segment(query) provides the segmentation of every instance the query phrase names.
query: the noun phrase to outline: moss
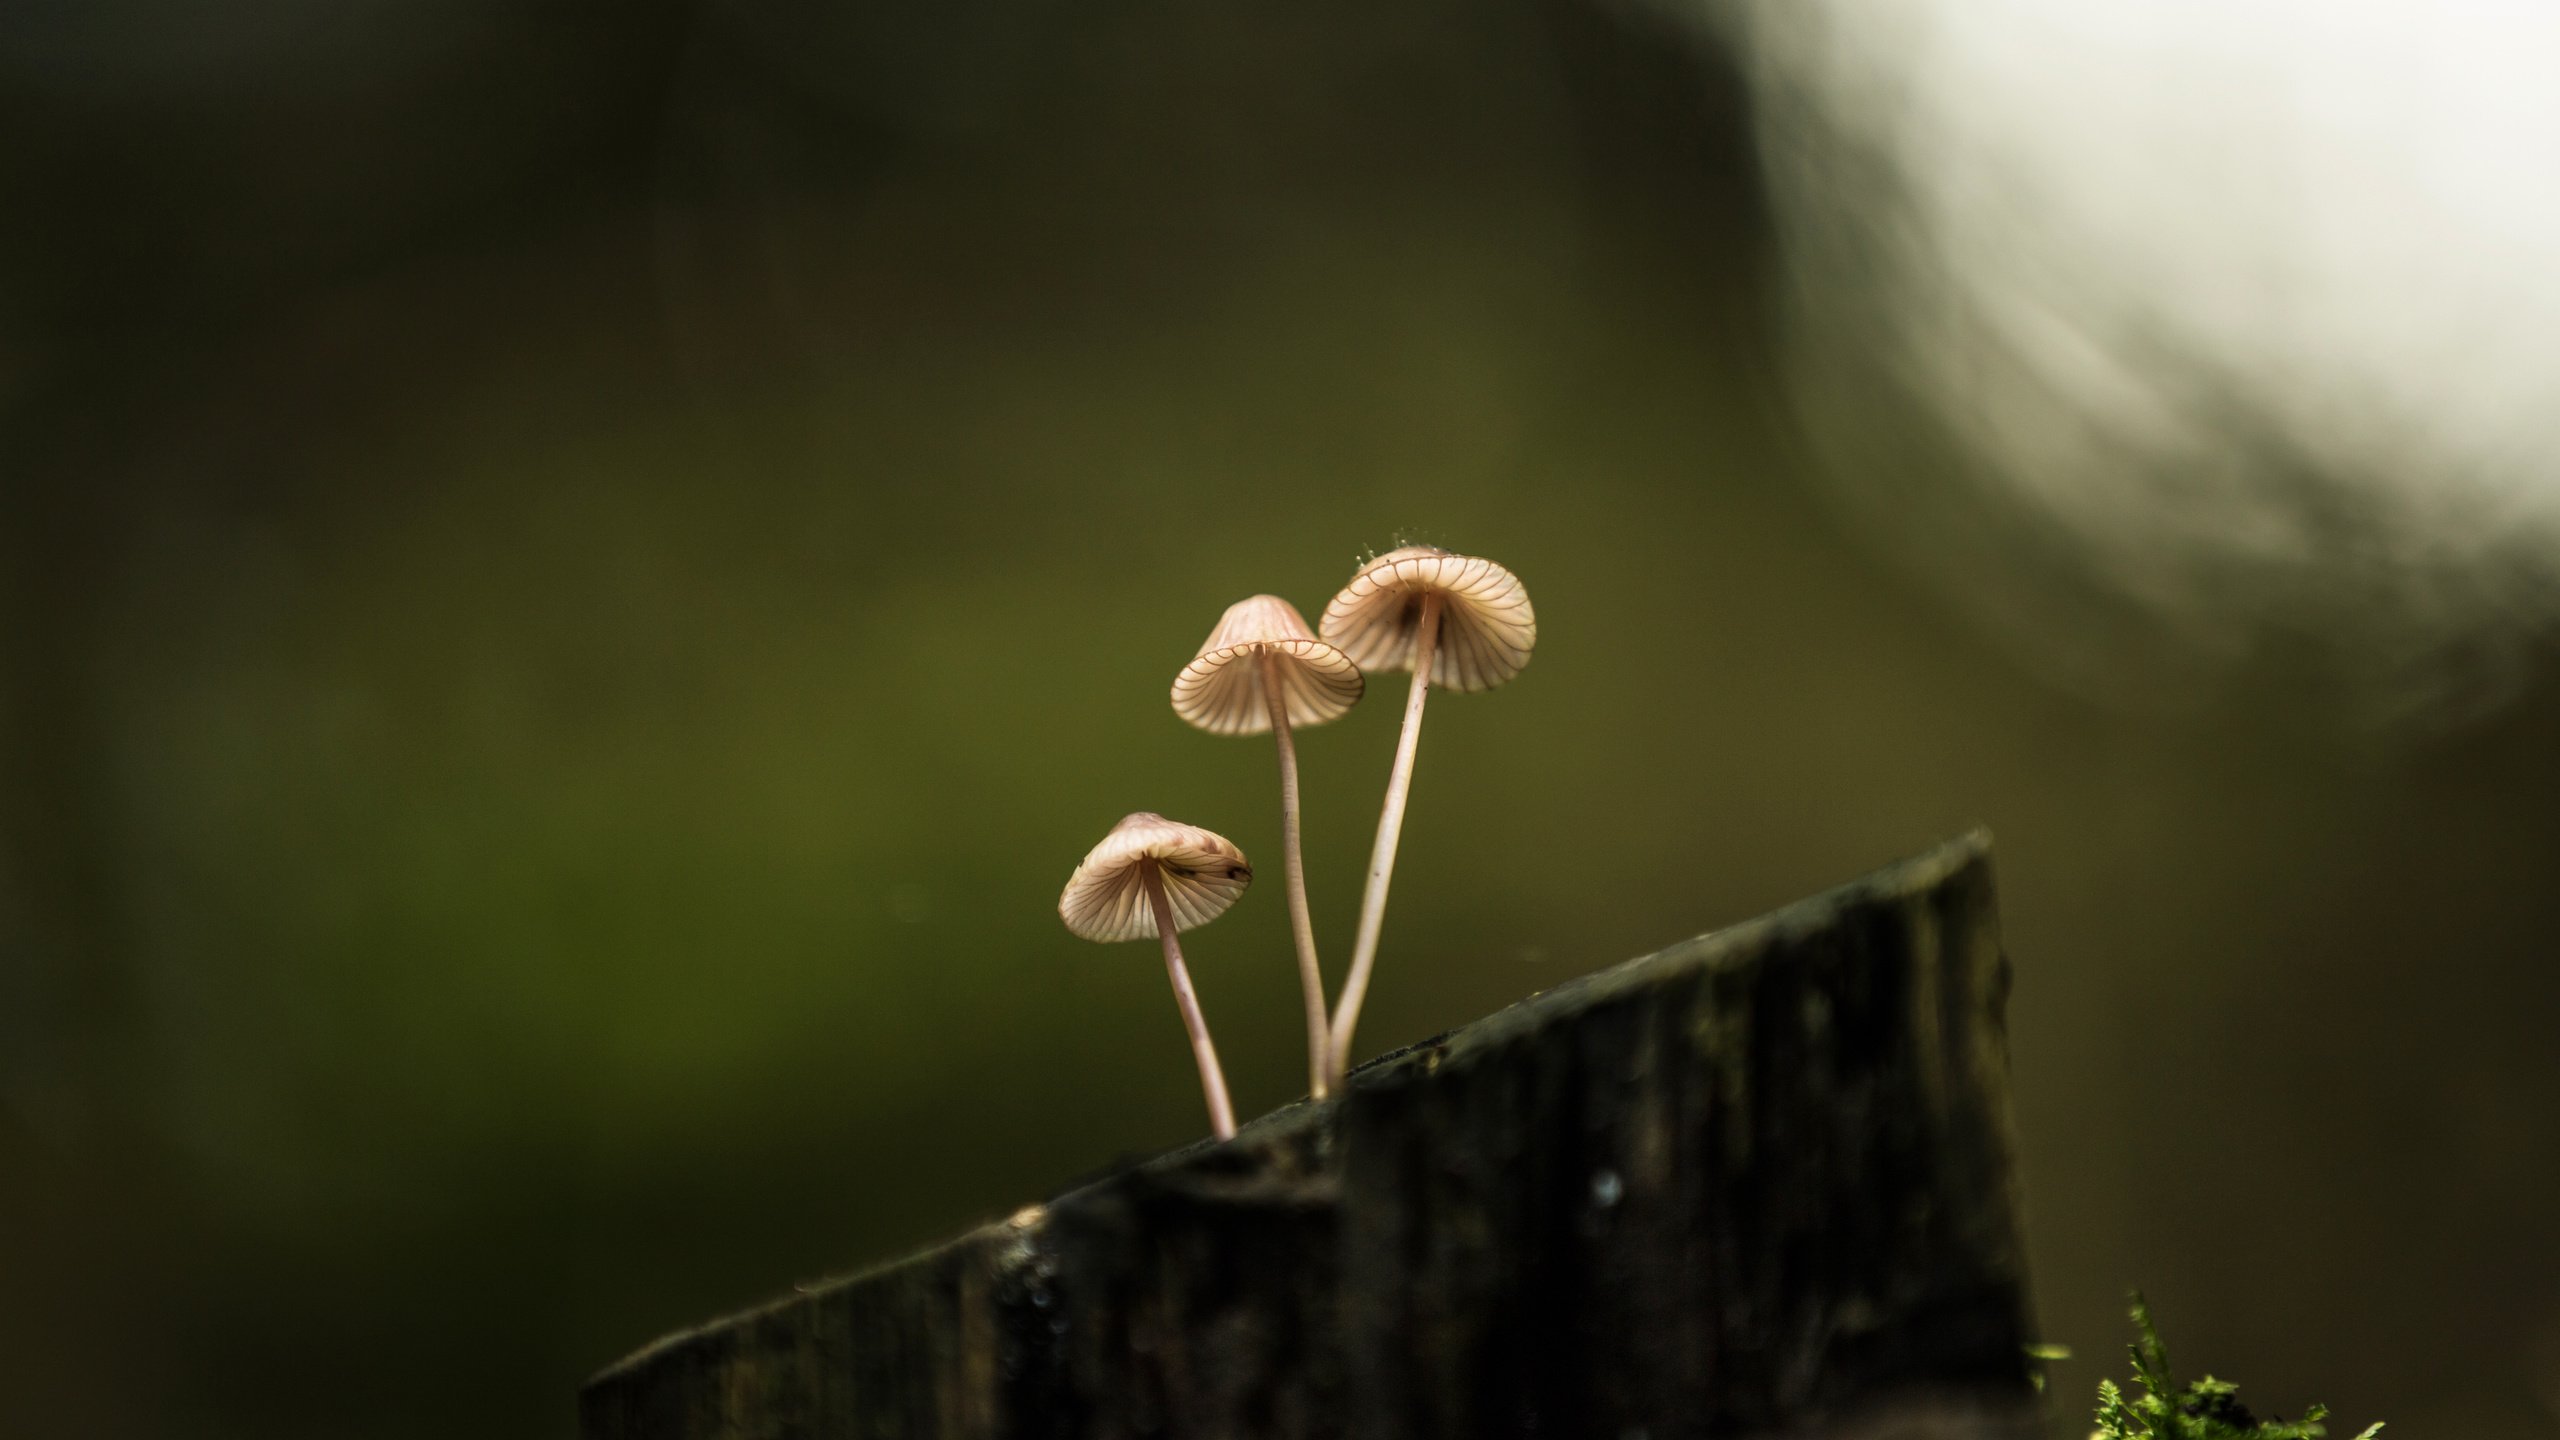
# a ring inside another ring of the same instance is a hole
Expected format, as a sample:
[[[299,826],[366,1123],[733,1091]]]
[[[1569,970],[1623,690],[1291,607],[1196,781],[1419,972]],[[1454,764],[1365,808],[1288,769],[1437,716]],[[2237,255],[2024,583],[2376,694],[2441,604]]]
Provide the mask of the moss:
[[[2237,1386],[2208,1375],[2180,1389],[2173,1380],[2166,1349],[2146,1304],[2137,1293],[2132,1299],[2131,1316],[2138,1338],[2128,1347],[2139,1395],[2129,1396],[2113,1380],[2100,1380],[2092,1440],[2318,1440],[2326,1435],[2324,1406],[2312,1405],[2299,1421],[2259,1420],[2237,1399]],[[2383,1427],[2379,1421],[2360,1433],[2354,1440],[2371,1440]]]

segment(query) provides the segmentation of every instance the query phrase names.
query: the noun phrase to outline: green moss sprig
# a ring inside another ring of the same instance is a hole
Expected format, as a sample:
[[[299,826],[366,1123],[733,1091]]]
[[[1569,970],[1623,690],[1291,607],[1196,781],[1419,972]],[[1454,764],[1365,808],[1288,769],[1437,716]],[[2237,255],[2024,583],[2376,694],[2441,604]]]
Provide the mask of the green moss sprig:
[[[2173,1380],[2166,1349],[2146,1303],[2138,1293],[2132,1298],[2130,1314],[2138,1337],[2128,1348],[2139,1396],[2128,1396],[2113,1380],[2100,1380],[2092,1440],[2323,1440],[2326,1407],[2312,1405],[2299,1421],[2258,1421],[2237,1398],[2237,1385],[2208,1376],[2179,1389]],[[2372,1440],[2384,1427],[2377,1421],[2354,1439]]]

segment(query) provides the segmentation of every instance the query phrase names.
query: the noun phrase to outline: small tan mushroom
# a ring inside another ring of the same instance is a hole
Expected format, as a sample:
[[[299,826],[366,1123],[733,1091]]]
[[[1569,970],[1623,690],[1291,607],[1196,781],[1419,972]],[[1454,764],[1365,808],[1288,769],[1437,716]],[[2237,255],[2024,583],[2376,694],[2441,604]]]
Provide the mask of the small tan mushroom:
[[[1282,791],[1285,875],[1308,1027],[1311,1096],[1327,1096],[1331,1068],[1325,995],[1308,907],[1301,850],[1302,818],[1293,728],[1337,719],[1361,697],[1365,683],[1358,668],[1336,647],[1317,638],[1293,605],[1278,596],[1256,595],[1229,607],[1198,653],[1176,677],[1171,691],[1172,708],[1185,722],[1217,734],[1275,734]]]
[[[1251,867],[1238,846],[1211,831],[1168,820],[1153,812],[1136,812],[1119,822],[1073,872],[1060,898],[1059,912],[1069,931],[1083,938],[1107,944],[1158,935],[1177,1003],[1192,1045],[1215,1133],[1221,1140],[1235,1135],[1234,1117],[1223,1074],[1175,935],[1215,919],[1240,897],[1252,879]]]
[[[1537,637],[1535,612],[1518,577],[1490,560],[1458,555],[1430,546],[1406,546],[1378,556],[1361,568],[1326,608],[1319,632],[1365,670],[1411,669],[1413,676],[1370,867],[1351,964],[1329,1026],[1329,1068],[1336,1084],[1347,1070],[1351,1041],[1373,968],[1429,689],[1435,679],[1458,691],[1482,691],[1505,683],[1526,666]]]
[[[1338,718],[1363,696],[1362,671],[1338,647],[1318,638],[1291,602],[1275,595],[1257,595],[1230,606],[1192,661],[1177,676],[1172,691],[1172,707],[1188,723],[1216,734],[1260,734],[1275,727],[1275,717],[1292,727],[1319,724]],[[1275,694],[1286,700],[1284,716],[1276,717],[1268,701]],[[1268,677],[1277,670],[1276,686]]]
[[[1527,664],[1536,639],[1535,613],[1519,579],[1497,563],[1424,546],[1407,546],[1382,554],[1363,567],[1327,607],[1321,621],[1321,633],[1364,671],[1417,670],[1423,660],[1425,613],[1436,608],[1436,626],[1427,656],[1431,680],[1462,693],[1489,690],[1513,678]]]

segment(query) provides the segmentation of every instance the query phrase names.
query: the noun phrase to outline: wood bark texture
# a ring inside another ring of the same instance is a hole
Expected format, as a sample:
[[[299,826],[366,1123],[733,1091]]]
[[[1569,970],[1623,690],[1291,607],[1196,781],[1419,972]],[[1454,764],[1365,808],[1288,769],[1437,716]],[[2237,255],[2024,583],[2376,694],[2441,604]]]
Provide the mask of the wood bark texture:
[[[2018,1437],[2032,1430],[2027,1283],[2013,1197],[2003,1012],[2010,974],[1998,938],[1987,838],[1977,835],[1765,917],[1575,981],[1355,1071],[1342,1095],[1264,1116],[1227,1144],[1199,1144],[1100,1180],[925,1252],[660,1341],[596,1376],[581,1396],[585,1440],[1118,1440],[1122,1437],[1396,1440],[1578,1436],[1636,1440],[1798,1434]]]

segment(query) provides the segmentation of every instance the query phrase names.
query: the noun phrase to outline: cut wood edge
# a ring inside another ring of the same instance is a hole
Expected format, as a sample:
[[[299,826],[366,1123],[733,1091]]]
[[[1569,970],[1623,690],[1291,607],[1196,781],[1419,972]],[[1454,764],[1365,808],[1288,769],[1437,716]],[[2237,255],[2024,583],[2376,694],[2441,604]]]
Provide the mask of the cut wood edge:
[[[1035,1293],[1055,1263],[1052,1230],[1063,1213],[1071,1223],[1115,1223],[1152,1194],[1207,1194],[1226,1186],[1284,1200],[1290,1184],[1304,1181],[1317,1204],[1330,1178],[1346,1106],[1368,1106],[1446,1069],[1493,1063],[1586,1015],[1698,977],[1747,977],[1764,960],[1849,925],[1889,914],[1924,946],[1955,933],[1992,948],[1988,956],[1932,956],[1913,971],[1925,983],[1907,998],[1924,1087],[1940,1092],[1949,1073],[1999,1113],[1978,1116],[1965,1138],[1985,1163],[1984,1257],[2013,1276],[2023,1305],[2023,1257],[2015,1252],[2016,1201],[2006,1105],[2006,1057],[1998,1023],[2008,970],[1998,951],[1988,832],[1979,830],[1756,919],[1720,929],[1541,991],[1479,1020],[1371,1060],[1352,1071],[1343,1093],[1323,1103],[1302,1100],[1256,1117],[1231,1141],[1200,1140],[1108,1173],[942,1242],[853,1272],[798,1286],[772,1301],[666,1335],[598,1371],[585,1385],[590,1397],[640,1384],[661,1367],[706,1368],[749,1353],[759,1332],[790,1331],[801,1317],[866,1286],[878,1292],[878,1308],[904,1314],[912,1306],[957,1307],[965,1294]],[[1900,1399],[1859,1398],[1824,1428],[1794,1432],[1844,1440],[2025,1435],[2034,1427],[2034,1407],[1962,1387]],[[1973,1038],[1964,1055],[1941,1054],[1946,1028]],[[1949,1099],[1932,1092],[1929,1105],[1944,1113]],[[1927,987],[1962,981],[1961,994]]]

